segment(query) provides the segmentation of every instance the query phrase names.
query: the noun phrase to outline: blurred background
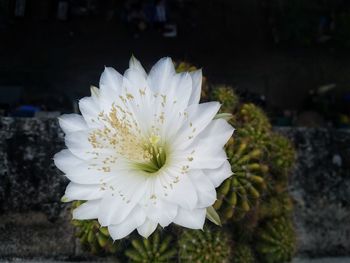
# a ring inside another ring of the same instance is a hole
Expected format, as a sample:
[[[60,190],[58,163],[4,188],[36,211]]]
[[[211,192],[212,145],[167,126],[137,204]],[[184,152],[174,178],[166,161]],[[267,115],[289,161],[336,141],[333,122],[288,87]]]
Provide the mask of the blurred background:
[[[200,68],[212,83],[224,83],[234,87],[245,100],[255,102],[265,109],[276,126],[322,126],[349,127],[350,108],[350,1],[344,0],[205,0],[49,0],[0,0],[0,116],[56,116],[61,113],[75,111],[78,99],[88,94],[90,85],[98,85],[99,77],[105,66],[111,66],[122,72],[127,68],[129,59],[132,54],[142,61],[147,70],[161,57],[170,56],[177,61],[187,61]]]

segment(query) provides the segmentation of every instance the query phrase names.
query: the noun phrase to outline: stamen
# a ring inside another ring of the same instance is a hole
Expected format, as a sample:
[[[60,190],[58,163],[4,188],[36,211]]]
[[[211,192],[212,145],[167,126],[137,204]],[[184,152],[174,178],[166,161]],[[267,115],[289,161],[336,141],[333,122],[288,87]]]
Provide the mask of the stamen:
[[[133,112],[124,109],[120,106],[114,103],[109,113],[101,112],[98,116],[98,120],[104,123],[104,127],[91,132],[88,139],[94,149],[113,149],[114,153],[102,160],[104,166],[101,170],[105,172],[110,172],[112,168],[108,165],[115,164],[121,157],[134,165],[134,168],[141,170],[148,173],[154,173],[160,170],[166,162],[166,150],[159,144],[161,140],[159,133],[159,127],[152,126],[152,132],[150,137],[146,140],[134,116]],[[120,100],[124,103],[128,100],[134,99],[131,94],[126,94],[126,98],[123,96],[119,96]],[[160,117],[161,121],[165,118],[162,114]],[[91,153],[98,155],[97,150]]]

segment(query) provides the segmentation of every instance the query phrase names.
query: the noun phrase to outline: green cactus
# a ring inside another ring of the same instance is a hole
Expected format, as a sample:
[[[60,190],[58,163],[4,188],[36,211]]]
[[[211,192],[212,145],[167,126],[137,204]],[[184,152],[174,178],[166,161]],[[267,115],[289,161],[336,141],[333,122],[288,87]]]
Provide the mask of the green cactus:
[[[186,263],[226,263],[230,262],[231,252],[231,241],[229,236],[227,232],[222,229],[217,230],[206,228],[203,230],[184,230],[181,235],[179,239],[179,257],[181,262]]]
[[[268,166],[267,166],[259,161],[263,156],[263,152],[259,149],[254,147],[248,139],[239,139],[235,140],[230,140],[226,147],[226,151],[228,155],[234,175],[224,181],[222,185],[218,189],[218,198],[213,207],[219,212],[222,221],[225,222],[230,219],[240,219],[257,203],[266,187],[264,177],[268,171]]]
[[[271,126],[270,122],[268,118],[261,108],[251,103],[247,103],[242,105],[237,114],[238,114],[238,118],[241,123],[243,123],[243,126],[248,126],[254,128],[254,130],[259,131],[270,132],[271,130]]]
[[[296,155],[295,150],[292,144],[288,139],[281,135],[274,133],[271,136],[269,145],[269,149],[271,164],[271,168],[277,176],[285,176],[292,167],[295,161]]]
[[[285,215],[289,215],[292,213],[293,209],[293,203],[292,199],[287,192],[273,196],[268,197],[267,199],[262,201],[259,207],[259,218],[262,220],[268,218],[279,217]]]
[[[236,113],[232,123],[236,129],[235,136],[241,138],[249,138],[250,142],[262,150],[267,153],[268,151],[268,146],[270,142],[271,126],[268,118],[261,109],[253,104],[249,103],[241,106]]]
[[[237,244],[234,246],[233,259],[233,263],[254,263],[256,262],[256,258],[254,252],[251,247],[247,244],[241,243],[243,244]]]
[[[176,256],[177,252],[176,248],[172,242],[172,235],[165,235],[161,237],[158,229],[152,236],[147,239],[138,237],[131,241],[132,248],[125,251],[125,255],[129,258],[130,262],[155,263],[176,262]]]
[[[267,220],[257,232],[256,239],[256,250],[262,262],[271,263],[277,263],[290,262],[296,250],[296,238],[291,219],[284,217],[280,217]]]
[[[239,103],[239,99],[237,95],[235,93],[232,87],[224,85],[220,85],[213,88],[211,96],[213,100],[218,101],[222,104],[221,105],[220,111],[223,112],[227,113],[231,113],[235,110]]]
[[[72,220],[72,224],[76,227],[76,237],[79,238],[81,244],[84,249],[91,252],[93,254],[101,255],[104,254],[114,254],[118,251],[119,243],[113,240],[110,236],[107,227],[101,227],[97,220]],[[72,208],[76,208],[84,202],[82,201],[77,201],[72,204]]]
[[[254,237],[257,227],[259,224],[260,220],[258,212],[259,212],[259,204],[261,201],[260,199],[255,206],[255,207],[245,214],[244,217],[239,220],[234,221],[230,223],[230,226],[232,230],[234,242],[235,242],[235,245],[242,244],[248,244],[253,241],[254,241]]]

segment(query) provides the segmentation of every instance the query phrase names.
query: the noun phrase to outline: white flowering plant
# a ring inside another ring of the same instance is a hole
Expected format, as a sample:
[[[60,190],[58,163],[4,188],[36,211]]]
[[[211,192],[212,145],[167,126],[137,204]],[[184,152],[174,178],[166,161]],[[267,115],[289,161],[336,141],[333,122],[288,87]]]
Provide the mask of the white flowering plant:
[[[79,101],[80,114],[66,114],[59,118],[60,125],[65,134],[65,143],[68,147],[55,155],[54,162],[70,181],[62,201],[86,201],[73,210],[73,218],[77,220],[97,219],[101,227],[107,227],[111,237],[115,240],[124,238],[136,229],[139,234],[146,238],[156,230],[157,226],[166,227],[172,223],[191,229],[203,229],[206,216],[218,225],[220,221],[212,206],[217,199],[216,189],[226,179],[232,175],[231,166],[227,159],[224,146],[234,132],[234,128],[227,122],[225,114],[217,115],[221,103],[215,102],[200,103],[202,76],[201,70],[176,74],[171,58],[163,58],[156,63],[148,74],[141,65],[133,56],[123,76],[112,68],[106,67],[101,76],[99,88],[91,87],[91,97],[85,97]]]

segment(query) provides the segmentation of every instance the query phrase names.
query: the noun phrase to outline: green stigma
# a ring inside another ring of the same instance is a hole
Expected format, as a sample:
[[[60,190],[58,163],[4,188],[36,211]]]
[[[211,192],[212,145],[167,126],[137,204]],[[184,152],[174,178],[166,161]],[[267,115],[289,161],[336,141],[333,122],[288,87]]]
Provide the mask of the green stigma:
[[[148,161],[140,163],[135,163],[135,168],[139,170],[141,170],[147,173],[155,173],[157,172],[165,165],[166,161],[166,151],[163,147],[159,146],[160,137],[155,135],[152,135],[149,139],[149,143],[145,145],[144,151],[147,153],[148,157]]]

